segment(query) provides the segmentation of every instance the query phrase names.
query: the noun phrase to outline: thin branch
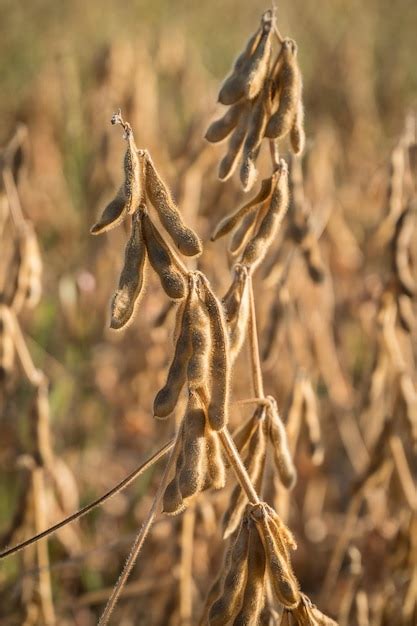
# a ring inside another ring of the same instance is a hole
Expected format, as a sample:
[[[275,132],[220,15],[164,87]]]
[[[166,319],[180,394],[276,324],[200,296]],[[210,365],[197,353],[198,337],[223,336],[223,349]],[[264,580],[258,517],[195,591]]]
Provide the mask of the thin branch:
[[[39,585],[38,589],[40,604],[44,626],[52,626],[56,623],[55,618],[55,613],[52,598],[52,593],[51,580],[49,568],[49,561],[48,546],[46,541],[39,541],[36,546],[37,560],[39,567]],[[47,515],[45,485],[45,473],[43,467],[35,467],[32,472],[32,481],[33,497],[35,529],[38,531],[46,525]]]
[[[194,539],[195,517],[195,507],[189,506],[184,513],[182,520],[181,549],[181,560],[179,590],[179,606],[180,622],[181,626],[191,626],[192,622],[192,610],[193,606],[192,597],[193,584],[192,573]]]
[[[0,559],[4,558],[18,552],[41,539],[53,534],[66,525],[82,517],[113,496],[123,490],[144,472],[151,467],[170,451],[174,445],[174,438],[167,443],[146,461],[134,470],[125,478],[111,489],[95,500],[49,528],[26,540],[12,547],[0,552]]]
[[[260,502],[259,498],[250,478],[245,466],[242,460],[227,426],[225,426],[222,430],[218,432],[220,441],[227,456],[230,464],[238,480],[250,503],[256,504]],[[200,396],[204,406],[207,406],[208,402],[207,396],[203,388],[198,388],[197,392]]]
[[[182,439],[177,435],[168,461],[166,465],[165,470],[147,517],[144,522],[132,546],[131,550],[121,574],[113,589],[112,593],[101,617],[97,626],[106,626],[116,605],[117,601],[133,567],[144,543],[158,511],[158,508],[162,499],[170,471],[176,459]]]
[[[250,302],[249,331],[249,343],[252,368],[254,392],[255,397],[264,398],[264,392],[262,374],[259,352],[259,346],[257,330],[256,314],[252,280],[251,276],[249,274],[248,279],[249,294]]]
[[[260,501],[258,496],[236,447],[232,438],[227,428],[225,428],[218,434],[231,466],[250,503],[255,504],[259,503]]]
[[[6,166],[3,170],[2,175],[9,205],[10,213],[14,224],[17,230],[19,231],[25,228],[26,224],[16,186],[10,166]]]
[[[234,401],[233,404],[240,406],[245,405],[250,405],[254,404],[266,406],[269,404],[268,400],[264,398],[257,398],[253,397],[255,398],[250,398],[239,400]]]

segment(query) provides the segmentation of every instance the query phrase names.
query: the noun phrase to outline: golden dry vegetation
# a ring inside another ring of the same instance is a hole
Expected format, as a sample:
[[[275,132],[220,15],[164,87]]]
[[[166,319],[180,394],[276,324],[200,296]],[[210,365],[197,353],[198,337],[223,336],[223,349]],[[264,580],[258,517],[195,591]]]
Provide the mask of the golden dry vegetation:
[[[128,486],[45,539],[3,558],[0,569],[0,624],[31,626],[107,624],[107,602],[138,531],[141,551],[108,622],[121,625],[268,624],[294,625],[413,626],[417,621],[417,507],[416,244],[417,160],[415,42],[417,19],[414,2],[279,2],[277,16],[278,34],[267,29],[248,49],[253,62],[220,91],[221,104],[215,105],[220,86],[268,7],[260,3],[132,2],[121,7],[109,2],[4,2],[0,5],[0,58],[2,94],[0,101],[0,549],[16,545],[93,502],[132,472]],[[211,143],[238,124],[233,145]],[[300,100],[304,101],[306,141],[302,151]],[[211,123],[229,110],[226,126]],[[297,42],[295,48],[280,40],[280,34]]]

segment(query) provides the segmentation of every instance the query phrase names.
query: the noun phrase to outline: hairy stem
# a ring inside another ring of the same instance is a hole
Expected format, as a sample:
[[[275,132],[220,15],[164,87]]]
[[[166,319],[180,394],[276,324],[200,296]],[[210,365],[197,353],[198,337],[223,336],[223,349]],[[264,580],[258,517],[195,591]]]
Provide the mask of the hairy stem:
[[[255,504],[260,502],[259,498],[236,447],[230,434],[226,427],[218,434],[231,466],[250,503]]]
[[[107,492],[89,504],[70,515],[56,524],[28,539],[12,547],[0,552],[0,559],[4,558],[18,552],[41,539],[53,534],[66,525],[82,517],[110,498],[124,489],[143,473],[157,462],[173,448],[175,441],[176,440],[172,439],[147,460],[133,471],[128,476]]]
[[[235,445],[232,437],[226,425],[218,434],[223,447],[224,451],[235,474],[237,479],[245,493],[250,503],[256,504],[260,501],[256,491],[250,478],[245,466]],[[200,396],[204,406],[208,406],[208,399],[204,389],[200,388],[196,391]]]
[[[179,602],[180,626],[192,626],[192,596],[193,586],[192,569],[194,540],[195,514],[195,509],[191,504],[184,513],[182,521],[181,546],[181,559],[179,589]]]
[[[39,569],[39,584],[38,588],[39,596],[40,608],[45,626],[52,626],[56,623],[52,595],[51,581],[49,567],[49,563],[48,546],[46,541],[40,541],[37,545],[36,550]],[[32,474],[32,481],[35,529],[39,532],[46,525],[47,513],[45,498],[45,476],[43,467],[40,466],[33,469]]]
[[[152,505],[146,518],[132,546],[131,550],[121,574],[114,588],[102,615],[97,626],[106,626],[115,607],[121,592],[129,576],[156,516],[161,502],[171,469],[176,460],[177,455],[181,443],[181,439],[177,434],[176,440],[165,468],[164,473],[153,501]]]
[[[252,368],[252,372],[254,392],[255,397],[260,398],[264,398],[264,391],[261,366],[259,352],[259,346],[257,328],[256,314],[252,280],[252,278],[249,274],[248,279],[248,283],[250,303],[249,328],[249,341],[250,353]]]

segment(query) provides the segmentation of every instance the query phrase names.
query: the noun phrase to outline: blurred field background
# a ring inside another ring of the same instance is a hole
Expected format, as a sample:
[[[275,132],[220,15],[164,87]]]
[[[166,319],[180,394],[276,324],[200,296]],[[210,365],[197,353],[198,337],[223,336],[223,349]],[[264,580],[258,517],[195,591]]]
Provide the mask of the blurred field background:
[[[209,146],[202,137],[215,112],[218,86],[267,6],[261,2],[216,1],[193,2],[78,0],[16,2],[0,0],[0,146],[5,144],[20,121],[26,125],[25,164],[18,186],[24,214],[32,220],[40,241],[44,265],[43,296],[37,308],[21,319],[35,363],[50,377],[51,424],[55,451],[73,471],[81,506],[111,487],[172,435],[175,422],[155,422],[151,410],[154,394],[162,385],[171,349],[173,314],[168,312],[158,282],[151,277],[134,323],[122,334],[108,331],[108,305],[120,271],[125,235],[121,228],[102,238],[91,238],[89,228],[119,184],[124,146],[119,129],[110,127],[111,114],[120,107],[134,129],[137,145],[148,149],[187,218],[207,244],[200,264],[221,296],[230,282],[224,243],[209,244],[209,236],[220,216],[236,208],[244,196],[235,182],[219,183],[215,176],[222,148]],[[378,297],[391,268],[389,247],[369,245],[387,209],[390,155],[403,129],[405,116],[417,103],[416,45],[417,15],[415,0],[290,1],[278,3],[279,30],[297,40],[303,77],[308,147],[305,165],[306,193],[319,215],[331,213],[320,243],[327,281],[315,287],[299,263],[289,284],[291,302],[302,311],[292,344],[280,339],[264,364],[267,392],[276,395],[284,417],[289,407],[297,366],[309,371],[316,391],[323,432],[324,463],[318,468],[311,461],[306,440],[302,440],[296,459],[300,479],[290,499],[289,522],[300,544],[293,563],[303,588],[317,603],[330,555],[343,526],[352,486],[367,466],[367,453],[354,437],[366,433],[369,385],[378,347],[376,323]],[[134,533],[145,516],[160,475],[160,466],[49,544],[57,623],[91,626],[96,620],[120,569]],[[361,553],[362,567],[353,585],[348,559],[324,609],[337,618],[350,588],[364,592],[369,612],[363,610],[364,595],[343,624],[415,624],[415,609],[408,621],[401,617],[401,594],[417,571],[416,538],[410,521],[415,519],[401,499],[398,479],[392,478],[389,489],[377,489],[361,512],[350,546]],[[126,625],[179,625],[178,600],[180,518],[162,520],[155,527],[131,579],[133,586],[118,608],[114,623]],[[0,533],[9,526],[26,479],[18,459],[32,448],[29,421],[33,400],[30,387],[17,368],[0,392]],[[0,570],[0,625],[23,624],[22,591],[38,574],[17,555],[2,562]],[[196,624],[207,585],[219,561],[209,546],[221,539],[211,511],[199,511],[196,528],[194,607]],[[261,336],[267,353],[266,331],[276,293],[273,285],[258,283]],[[235,398],[244,397],[249,383],[245,352],[241,353],[234,381]],[[415,334],[401,333],[411,377],[415,379]],[[401,434],[415,478],[416,458],[407,426],[401,421]],[[398,401],[394,391],[379,411],[392,412]],[[336,353],[319,354],[325,336]],[[212,507],[222,511],[222,497],[215,496]],[[236,408],[232,422],[237,425],[244,411]],[[318,315],[328,330],[309,322]],[[51,524],[61,516],[51,508]],[[408,562],[414,535],[414,561]],[[377,608],[392,596],[392,606]]]

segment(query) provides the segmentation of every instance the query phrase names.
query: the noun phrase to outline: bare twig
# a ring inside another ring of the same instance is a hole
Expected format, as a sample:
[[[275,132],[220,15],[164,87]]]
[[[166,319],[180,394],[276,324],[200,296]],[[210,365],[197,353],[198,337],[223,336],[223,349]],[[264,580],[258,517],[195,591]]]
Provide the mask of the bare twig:
[[[176,459],[182,439],[177,435],[176,440],[165,468],[164,473],[155,496],[150,510],[134,542],[122,572],[114,588],[103,613],[99,621],[98,626],[106,626],[115,607],[118,599],[133,567],[144,543],[158,511],[158,508],[162,499],[171,469]]]
[[[97,507],[110,498],[124,489],[143,473],[151,467],[170,451],[174,445],[174,439],[166,444],[153,455],[144,463],[138,467],[120,482],[107,492],[89,504],[47,529],[13,547],[7,549],[0,552],[0,559],[4,558],[11,555],[56,532],[66,525],[85,515]]]

